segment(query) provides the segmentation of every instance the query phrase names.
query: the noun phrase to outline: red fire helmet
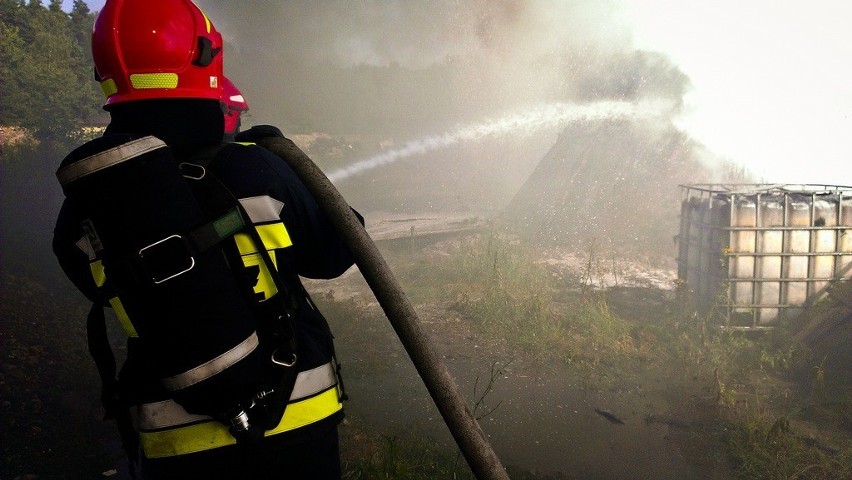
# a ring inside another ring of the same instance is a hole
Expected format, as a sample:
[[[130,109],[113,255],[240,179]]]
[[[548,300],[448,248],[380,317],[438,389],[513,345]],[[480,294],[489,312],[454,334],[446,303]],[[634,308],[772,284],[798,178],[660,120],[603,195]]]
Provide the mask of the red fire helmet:
[[[95,21],[92,37],[92,50],[97,78],[107,99],[105,106],[126,102],[149,99],[191,98],[220,100],[222,93],[223,64],[222,59],[222,38],[211,22],[191,0],[107,0]]]
[[[239,126],[240,122],[240,117],[242,113],[249,110],[248,104],[238,88],[227,77],[223,77],[223,95],[221,101],[223,107],[225,124],[224,130],[225,134],[234,134]]]

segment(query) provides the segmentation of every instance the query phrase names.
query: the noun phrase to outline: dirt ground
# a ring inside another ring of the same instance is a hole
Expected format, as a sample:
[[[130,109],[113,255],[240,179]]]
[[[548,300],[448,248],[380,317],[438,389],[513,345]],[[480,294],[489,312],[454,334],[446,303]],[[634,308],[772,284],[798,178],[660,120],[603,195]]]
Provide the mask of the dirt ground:
[[[525,355],[504,338],[488,338],[477,332],[446,300],[414,305],[424,329],[463,393],[475,408],[480,423],[505,467],[555,479],[724,479],[737,478],[718,431],[725,426],[726,410],[718,407],[713,375],[682,376],[674,366],[637,362],[615,368],[604,361],[593,369]],[[125,478],[123,457],[111,424],[102,421],[97,398],[98,379],[86,349],[84,323],[86,304],[55,271],[39,276],[13,269],[3,270],[0,288],[0,427],[0,479]],[[350,399],[343,434],[356,423],[403,438],[420,438],[454,451],[454,443],[425,387],[359,271],[354,267],[337,280],[305,282],[317,304],[326,312],[350,312],[350,316],[329,315]],[[610,286],[609,302],[615,311],[648,322],[672,296],[667,286],[674,273],[668,265],[623,261],[617,277],[598,276],[598,283]],[[461,227],[449,233],[442,227],[430,232],[423,223],[385,222],[396,226],[396,240],[379,242],[380,249],[408,248],[412,228],[427,244],[442,235],[458,234],[475,222],[455,219]],[[578,254],[548,252],[541,261],[560,271],[584,265]],[[809,422],[799,421],[794,427],[820,435],[826,420],[814,412]],[[773,387],[781,398],[784,386],[777,382]],[[494,390],[483,393],[490,379]],[[837,435],[849,435],[841,425]]]
[[[718,426],[712,393],[712,379],[703,378],[669,381],[664,366],[630,365],[628,375],[602,381],[589,379],[589,371],[559,362],[532,358],[512,349],[506,339],[486,338],[478,334],[447,302],[414,305],[423,327],[471,405],[481,400],[480,414],[494,410],[478,420],[504,464],[552,478],[667,479],[732,478],[733,472],[713,431]],[[452,449],[452,440],[409,359],[360,273],[354,268],[338,280],[306,283],[321,308],[333,301],[352,301],[358,314],[353,318],[330,317],[351,400],[347,407],[351,417],[404,437],[412,435],[425,436]],[[635,286],[625,291],[623,300],[651,312],[666,294],[657,285],[673,274],[666,269],[646,270],[637,275],[624,274],[621,284]],[[491,391],[482,399],[481,394],[495,367],[500,370]],[[566,255],[552,259],[555,264],[570,264]]]

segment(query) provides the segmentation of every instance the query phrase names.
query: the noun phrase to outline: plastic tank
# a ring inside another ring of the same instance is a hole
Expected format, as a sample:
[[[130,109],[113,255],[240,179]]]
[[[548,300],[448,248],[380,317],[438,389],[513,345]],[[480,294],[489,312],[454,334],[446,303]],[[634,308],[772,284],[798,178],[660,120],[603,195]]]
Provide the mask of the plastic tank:
[[[807,255],[810,250],[810,240],[811,234],[809,228],[811,221],[810,217],[811,213],[810,202],[804,198],[792,197],[788,205],[788,223],[793,229],[786,232],[787,238],[787,251],[791,254],[788,259],[786,273],[786,277],[791,280],[786,285],[786,301],[794,305],[802,305],[806,302],[808,294],[809,259]],[[793,281],[797,279],[802,279],[802,281]]]
[[[678,276],[688,285],[700,307],[720,307],[726,314],[727,325],[736,328],[758,328],[773,327],[783,316],[792,317],[804,306],[821,298],[835,281],[852,277],[852,187],[824,185],[701,184],[681,186],[683,193],[679,240]]]
[[[733,303],[735,312],[749,312],[754,302],[754,283],[750,281],[736,281],[743,279],[752,279],[755,275],[755,257],[757,233],[755,229],[757,216],[756,203],[748,198],[741,197],[733,199],[733,207],[730,219],[730,226],[739,228],[748,227],[744,229],[731,230],[730,253],[733,255],[729,263],[730,267],[730,279],[735,280],[732,284],[733,292]]]
[[[761,324],[765,324],[774,320],[778,315],[780,309],[771,307],[771,305],[781,305],[781,282],[772,279],[782,279],[782,267],[783,239],[784,229],[762,229],[757,232],[758,240],[756,250],[764,254],[756,258],[757,268],[757,275],[762,281],[754,283],[757,293],[755,298],[757,304],[762,305],[759,319]],[[771,198],[759,198],[759,226],[764,227],[784,227],[784,207],[783,198],[769,197]],[[777,252],[778,255],[769,255]]]
[[[813,230],[813,252],[818,253],[835,253],[837,249],[836,237],[838,233],[833,229],[828,229],[837,225],[837,203],[824,200],[816,200],[814,204],[814,226],[827,228]],[[833,277],[835,269],[835,255],[818,255],[813,257],[813,268],[812,275],[815,279],[811,295],[815,295],[817,300],[822,297],[829,281],[820,279],[829,279]]]
[[[842,253],[852,254],[852,229],[840,229],[838,232],[838,250]],[[852,198],[840,202],[840,211],[839,216],[841,220],[840,225],[845,226],[852,225]],[[843,276],[849,276],[849,271],[852,270],[852,255],[842,255],[838,257],[837,273]]]

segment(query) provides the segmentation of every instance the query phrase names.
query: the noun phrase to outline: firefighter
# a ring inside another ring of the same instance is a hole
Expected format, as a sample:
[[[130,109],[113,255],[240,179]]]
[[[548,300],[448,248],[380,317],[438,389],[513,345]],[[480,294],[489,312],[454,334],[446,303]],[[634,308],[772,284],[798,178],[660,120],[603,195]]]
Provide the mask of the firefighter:
[[[223,93],[221,104],[224,115],[224,135],[223,139],[227,142],[235,140],[235,136],[239,133],[241,126],[241,119],[243,114],[249,110],[248,104],[241,92],[233,83],[230,79],[224,76]]]
[[[104,267],[86,225],[88,212],[65,200],[54,230],[53,249],[63,270],[75,286],[97,306],[111,306],[127,335],[127,356],[117,375],[104,343],[103,327],[97,329],[97,315],[89,315],[90,349],[104,381],[103,400],[108,414],[117,418],[124,445],[132,451],[136,441],[144,479],[194,478],[261,479],[337,479],[340,475],[337,426],[343,417],[343,391],[329,327],[298,278],[330,279],[339,276],[353,265],[353,258],[301,181],[282,159],[256,145],[232,144],[214,173],[245,208],[264,248],[245,252],[236,240],[223,247],[241,255],[242,263],[228,267],[262,302],[286,288],[295,321],[296,352],[286,362],[298,371],[283,414],[258,432],[251,402],[231,418],[199,413],[198,405],[214,408],[237,396],[226,382],[206,391],[202,398],[179,399],[170,385],[176,378],[160,379],[152,370],[160,358],[151,340],[139,337],[145,323],[157,318],[138,318],[122,304],[123,291],[110,288],[110,270]],[[107,0],[96,20],[91,43],[96,74],[106,98],[104,108],[112,117],[102,139],[153,136],[165,143],[178,162],[188,159],[207,148],[221,143],[224,132],[222,38],[206,15],[191,0]],[[172,321],[176,332],[187,325],[199,325],[194,332],[185,328],[166,341],[179,341],[178,349],[203,358],[211,341],[243,332],[250,319],[236,318],[233,328],[205,329],[203,319],[223,297],[212,292],[203,292],[210,304],[181,305],[182,298],[162,307],[179,310],[183,316]],[[262,359],[249,348],[235,357],[235,348],[187,372],[204,380],[210,375],[241,380],[240,393],[263,368]],[[259,258],[271,258],[277,275],[265,270]],[[128,432],[130,408],[134,410],[132,431]],[[151,211],[146,216],[166,215],[171,212]],[[264,391],[252,397],[262,405]],[[156,287],[168,293],[170,282]]]

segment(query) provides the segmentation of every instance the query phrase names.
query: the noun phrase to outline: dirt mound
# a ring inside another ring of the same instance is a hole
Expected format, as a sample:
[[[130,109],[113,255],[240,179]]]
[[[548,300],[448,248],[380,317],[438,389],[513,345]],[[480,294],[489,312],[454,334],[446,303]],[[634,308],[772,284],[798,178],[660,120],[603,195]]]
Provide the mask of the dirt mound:
[[[684,134],[673,127],[661,128],[655,124],[626,120],[604,121],[572,124],[563,130],[556,143],[543,159],[506,209],[506,217],[518,230],[544,244],[555,245],[592,238],[606,239],[619,244],[655,245],[661,247],[672,246],[671,236],[677,229],[676,222],[679,202],[677,185],[686,180],[700,176],[702,169],[695,152],[698,147]]]
[[[826,298],[803,311],[793,324],[798,326],[795,332],[795,337],[810,349],[816,361],[822,362],[827,378],[837,379],[841,385],[852,385],[852,371],[849,367],[852,363],[852,351],[849,347],[852,342],[852,282],[840,282],[829,290]]]

